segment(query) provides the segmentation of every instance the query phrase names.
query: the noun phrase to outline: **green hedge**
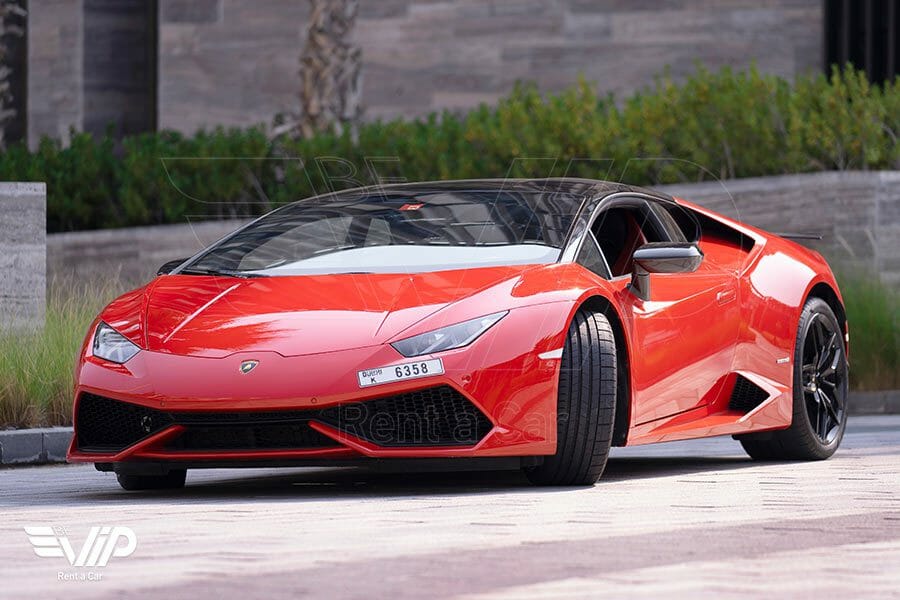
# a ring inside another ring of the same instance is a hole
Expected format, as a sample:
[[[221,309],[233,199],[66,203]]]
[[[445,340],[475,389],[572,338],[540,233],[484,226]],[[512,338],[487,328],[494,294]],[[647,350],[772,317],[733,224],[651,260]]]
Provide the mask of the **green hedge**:
[[[220,129],[188,136],[168,131],[131,137],[119,143],[75,133],[69,147],[45,138],[35,153],[17,145],[0,155],[0,179],[48,182],[48,228],[53,231],[178,222],[193,219],[260,214],[275,205],[332,189],[372,182],[373,169],[381,179],[427,180],[452,178],[563,175],[613,179],[644,185],[674,182],[838,169],[900,168],[900,80],[881,86],[870,85],[862,73],[848,68],[825,76],[802,78],[793,83],[755,71],[714,73],[701,69],[680,85],[663,75],[653,87],[621,101],[598,96],[586,81],[557,95],[541,95],[533,86],[520,86],[495,106],[481,106],[462,116],[445,111],[416,121],[379,121],[362,125],[355,136],[326,134],[303,140],[269,140],[262,128]]]

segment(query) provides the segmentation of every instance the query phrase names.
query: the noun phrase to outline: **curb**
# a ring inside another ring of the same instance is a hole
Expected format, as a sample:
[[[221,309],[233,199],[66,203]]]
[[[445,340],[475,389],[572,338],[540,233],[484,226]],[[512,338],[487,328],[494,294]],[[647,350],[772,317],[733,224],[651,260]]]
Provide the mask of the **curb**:
[[[65,462],[66,454],[72,435],[72,427],[52,427],[45,428],[4,431],[0,431],[0,465],[30,465]]]
[[[859,391],[851,392],[848,401],[850,415],[868,415],[891,414],[900,414],[900,390],[886,390],[884,391]]]
[[[65,462],[66,454],[73,432],[72,427],[54,427],[47,428],[0,431],[0,465],[33,465]],[[849,400],[849,415],[883,415],[900,414],[900,389],[883,391],[851,392]]]

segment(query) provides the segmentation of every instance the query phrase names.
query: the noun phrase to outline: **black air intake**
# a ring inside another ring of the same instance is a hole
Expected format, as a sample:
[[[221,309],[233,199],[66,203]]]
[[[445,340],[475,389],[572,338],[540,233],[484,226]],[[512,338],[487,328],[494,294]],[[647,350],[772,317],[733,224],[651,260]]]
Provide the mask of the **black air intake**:
[[[79,399],[76,416],[77,436],[77,445],[80,450],[98,452],[117,452],[169,426],[173,421],[168,413],[134,404],[119,401],[84,392]]]
[[[729,403],[729,410],[745,413],[749,412],[757,407],[766,400],[770,396],[767,392],[742,375],[738,374],[736,378]]]
[[[481,440],[493,428],[490,420],[460,393],[447,385],[408,393],[341,405],[325,409],[253,412],[166,412],[87,393],[80,395],[77,411],[77,447],[83,451],[115,453],[173,424],[184,426],[186,430],[166,445],[171,450],[220,451],[227,450],[305,449],[339,447],[339,443],[309,427],[309,422],[315,420],[377,445],[389,447],[452,446],[470,446]]]
[[[314,449],[318,448],[339,447],[338,443],[309,427],[307,420],[288,423],[268,423],[256,425],[230,425],[190,426],[166,447],[173,450],[214,451]]]
[[[447,385],[355,403],[343,404],[320,411],[315,418],[342,431],[377,445],[387,447],[448,446],[471,446],[481,440],[493,428],[490,420],[459,392]]]

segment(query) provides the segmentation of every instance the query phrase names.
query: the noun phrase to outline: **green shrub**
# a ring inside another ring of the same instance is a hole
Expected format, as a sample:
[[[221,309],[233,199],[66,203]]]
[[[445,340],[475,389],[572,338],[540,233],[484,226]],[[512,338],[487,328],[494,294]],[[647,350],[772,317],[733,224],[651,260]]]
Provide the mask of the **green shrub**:
[[[794,91],[795,100],[790,107],[791,134],[788,141],[799,170],[862,169],[889,165],[896,141],[892,138],[882,89],[871,85],[863,72],[848,70],[843,73],[835,70],[829,80],[822,76],[797,81]]]
[[[619,102],[599,95],[585,80],[558,94],[543,95],[532,85],[520,85],[494,106],[482,105],[461,116],[444,110],[413,121],[375,121],[362,125],[355,135],[326,133],[307,139],[268,139],[263,128],[203,130],[191,136],[168,131],[131,136],[118,143],[74,132],[69,146],[45,138],[33,153],[18,144],[0,155],[0,179],[48,182],[48,229],[52,231],[165,223],[260,214],[277,205],[317,193],[383,180],[426,180],[451,178],[575,176],[615,179],[641,185],[822,170],[899,168],[900,164],[900,79],[878,87],[868,83],[863,73],[849,68],[792,82],[751,69],[743,73],[725,69],[713,72],[700,68],[681,84],[664,74],[652,86]]]
[[[860,274],[849,274],[844,276],[838,275],[844,301],[850,331],[850,375],[852,388],[865,390],[900,389],[900,295],[897,290],[881,284],[876,276]]]
[[[261,191],[268,174],[269,143],[263,131],[257,128],[245,130],[220,128],[211,132],[201,131],[191,137],[168,131],[157,134],[144,134],[123,140],[118,180],[119,220],[123,225],[152,224],[250,215],[271,210]]]
[[[31,153],[22,145],[16,145],[0,155],[0,180],[11,181],[43,181],[47,183],[48,192],[47,205],[47,223],[49,231],[112,227],[123,224],[115,217],[115,201],[118,181],[116,175],[117,161],[113,153],[113,142],[108,138],[96,140],[88,133],[73,133],[70,144],[64,147],[59,141],[43,138],[35,152]]]

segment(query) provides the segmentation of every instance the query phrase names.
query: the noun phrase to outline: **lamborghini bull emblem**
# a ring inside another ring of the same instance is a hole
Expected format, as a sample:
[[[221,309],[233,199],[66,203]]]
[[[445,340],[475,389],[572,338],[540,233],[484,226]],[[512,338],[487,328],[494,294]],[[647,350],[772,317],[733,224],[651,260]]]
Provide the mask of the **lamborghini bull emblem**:
[[[243,374],[247,374],[251,372],[259,364],[259,360],[246,360],[241,362],[240,367],[240,372]]]

